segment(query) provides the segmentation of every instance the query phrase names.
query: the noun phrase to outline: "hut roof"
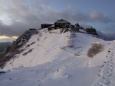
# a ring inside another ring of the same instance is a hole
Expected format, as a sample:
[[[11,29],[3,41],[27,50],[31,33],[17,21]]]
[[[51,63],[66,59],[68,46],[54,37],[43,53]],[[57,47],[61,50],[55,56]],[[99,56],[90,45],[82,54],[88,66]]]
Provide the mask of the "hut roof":
[[[58,20],[54,23],[69,23],[69,24],[71,23],[63,19],[59,19],[61,20]]]

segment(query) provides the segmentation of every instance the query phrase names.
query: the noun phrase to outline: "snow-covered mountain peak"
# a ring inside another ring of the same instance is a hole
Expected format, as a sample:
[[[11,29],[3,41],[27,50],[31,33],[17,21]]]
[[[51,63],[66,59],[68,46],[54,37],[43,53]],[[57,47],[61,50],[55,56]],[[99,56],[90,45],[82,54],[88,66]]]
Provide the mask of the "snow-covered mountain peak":
[[[68,57],[68,56],[77,57],[82,57],[84,54],[86,59],[87,58],[88,60],[87,53],[88,49],[91,47],[91,43],[99,41],[104,41],[101,39],[99,39],[89,34],[77,32],[71,32],[69,31],[65,33],[59,33],[60,31],[60,29],[50,31],[49,32],[47,28],[45,29],[39,30],[39,33],[35,35],[34,35],[30,38],[26,44],[24,44],[20,49],[19,47],[19,51],[22,51],[18,54],[14,54],[16,55],[5,65],[4,69],[9,69],[19,67],[32,67],[37,65],[42,64],[49,62],[51,62],[57,59],[64,59]]]
[[[6,72],[4,73],[6,74],[0,75],[0,85],[3,86],[7,86],[11,85],[13,86],[17,85],[22,86],[71,86],[69,85],[76,86],[99,86],[103,85],[107,86],[111,84],[111,86],[114,86],[114,82],[111,81],[115,79],[114,74],[114,69],[115,63],[114,65],[115,58],[113,58],[115,49],[115,41],[105,41],[101,39],[94,35],[88,34],[87,33],[82,31],[80,32],[75,32],[71,31],[61,32],[60,34],[60,29],[53,30],[49,31],[46,27],[46,29],[42,29],[38,31],[39,33],[31,35],[30,39],[18,49],[20,52],[15,54],[6,64],[2,70]]]

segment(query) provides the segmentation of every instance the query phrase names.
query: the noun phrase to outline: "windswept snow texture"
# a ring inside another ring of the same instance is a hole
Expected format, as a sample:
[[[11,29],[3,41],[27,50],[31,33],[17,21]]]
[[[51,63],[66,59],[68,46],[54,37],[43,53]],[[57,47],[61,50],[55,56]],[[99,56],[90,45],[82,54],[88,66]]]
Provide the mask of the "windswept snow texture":
[[[41,30],[39,34],[32,36],[28,43],[24,46],[21,48],[25,50],[21,54],[17,54],[15,58],[10,60],[6,65],[3,70],[7,73],[0,73],[0,86],[115,86],[115,81],[114,83],[115,77],[115,73],[114,69],[115,65],[115,41],[106,41],[97,38],[85,33],[79,33],[69,32],[58,34],[60,33],[49,33],[46,28],[45,30]],[[100,43],[104,46],[104,50],[92,58],[87,57],[87,53],[93,42]]]

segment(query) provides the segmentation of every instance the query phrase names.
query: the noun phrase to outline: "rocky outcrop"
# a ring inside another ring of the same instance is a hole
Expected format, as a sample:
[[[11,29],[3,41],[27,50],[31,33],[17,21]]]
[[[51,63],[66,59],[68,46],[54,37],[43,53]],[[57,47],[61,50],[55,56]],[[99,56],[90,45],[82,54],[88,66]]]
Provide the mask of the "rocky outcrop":
[[[23,49],[20,49],[22,46],[26,44],[31,37],[32,35],[40,33],[38,31],[38,30],[31,28],[33,29],[30,29],[26,31],[20,36],[15,40],[17,41],[12,42],[10,46],[5,49],[7,50],[3,50],[5,51],[1,53],[0,56],[0,68],[3,68],[6,62],[10,60],[10,59],[15,57],[15,55],[20,53],[24,51]]]
[[[54,22],[54,24],[41,24],[41,29],[48,28],[48,30],[50,33],[55,32],[55,30],[59,29],[58,30],[60,29],[60,32],[58,33],[64,33],[68,31],[75,32],[79,32],[91,34],[96,35],[98,35],[96,31],[97,30],[91,27],[92,28],[85,28],[80,25],[77,23],[74,25],[73,25],[69,22],[63,19],[59,19],[61,20],[56,20],[58,21]]]
[[[98,35],[96,31],[96,29],[92,28],[86,28],[86,32],[90,34]]]

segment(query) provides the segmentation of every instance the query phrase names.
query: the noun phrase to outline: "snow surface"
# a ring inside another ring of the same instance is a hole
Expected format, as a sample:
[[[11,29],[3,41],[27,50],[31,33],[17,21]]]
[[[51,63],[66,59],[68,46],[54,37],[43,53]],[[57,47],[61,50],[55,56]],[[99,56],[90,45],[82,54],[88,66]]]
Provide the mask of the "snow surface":
[[[21,48],[25,50],[21,53],[16,55],[15,59],[11,59],[1,71],[5,71],[7,73],[4,73],[0,74],[0,86],[115,86],[115,81],[114,83],[115,77],[115,73],[114,69],[115,65],[115,41],[105,41],[101,39],[94,37],[91,35],[84,33],[77,33],[71,32],[61,33],[61,34],[55,31],[55,33],[49,33],[46,28],[45,30],[41,30],[39,34],[33,36],[26,45]],[[87,53],[92,43],[95,43],[96,42],[103,44],[104,48],[104,50],[92,58],[87,57]],[[32,51],[25,55],[24,54],[24,53],[29,51],[30,50]],[[28,48],[27,45],[31,45]]]

